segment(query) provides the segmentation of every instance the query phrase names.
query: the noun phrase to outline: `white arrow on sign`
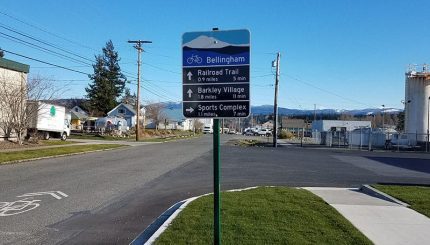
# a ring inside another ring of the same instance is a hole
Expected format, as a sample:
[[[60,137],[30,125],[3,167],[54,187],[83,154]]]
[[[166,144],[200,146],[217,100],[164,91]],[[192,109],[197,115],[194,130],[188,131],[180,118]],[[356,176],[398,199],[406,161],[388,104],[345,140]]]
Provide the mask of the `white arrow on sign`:
[[[60,191],[50,191],[46,192],[43,192],[27,193],[23,195],[16,197],[24,197],[37,196],[46,195],[50,195],[55,198],[59,200],[63,198],[64,197],[68,197],[68,195]]]
[[[187,74],[188,80],[191,80],[191,77],[194,75],[189,71]]]
[[[189,97],[190,99],[191,97],[193,92],[190,88],[187,92]]]
[[[190,107],[191,108],[186,109],[186,112],[192,113],[194,110],[194,109]]]

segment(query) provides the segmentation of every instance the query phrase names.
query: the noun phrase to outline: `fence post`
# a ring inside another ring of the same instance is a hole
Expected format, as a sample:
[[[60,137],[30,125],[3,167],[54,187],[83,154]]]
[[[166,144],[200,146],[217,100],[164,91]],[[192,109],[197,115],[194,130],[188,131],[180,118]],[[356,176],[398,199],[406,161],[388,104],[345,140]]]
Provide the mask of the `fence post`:
[[[360,150],[362,150],[362,129],[360,126]]]
[[[397,139],[398,137],[397,142],[397,151],[399,152],[400,151],[400,147],[398,146],[400,146],[400,142],[401,136],[400,134],[397,134]]]
[[[372,128],[369,128],[369,135],[368,150],[371,151],[372,151]]]

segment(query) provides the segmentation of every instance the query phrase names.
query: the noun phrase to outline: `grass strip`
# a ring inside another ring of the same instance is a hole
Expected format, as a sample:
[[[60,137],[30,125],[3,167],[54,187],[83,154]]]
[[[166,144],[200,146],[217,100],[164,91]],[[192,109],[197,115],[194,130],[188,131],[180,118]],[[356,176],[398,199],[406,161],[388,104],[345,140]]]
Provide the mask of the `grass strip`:
[[[390,185],[371,185],[375,188],[404,202],[409,204],[412,209],[430,218],[430,187],[420,186],[412,186]]]
[[[148,138],[139,140],[139,142],[166,142],[170,141],[179,140],[184,139],[182,140],[196,138],[202,135],[197,134],[195,135],[190,135],[176,136],[161,138],[163,137],[157,138]]]
[[[70,139],[79,139],[98,140],[102,140],[119,141],[132,141],[133,139],[133,137],[117,137],[106,135],[72,135],[71,134]]]
[[[231,145],[243,147],[263,147],[268,146],[269,142],[270,141],[266,141],[258,139],[232,139],[227,142],[228,145]]]
[[[81,145],[60,147],[54,148],[40,149],[30,150],[26,150],[14,152],[8,152],[0,153],[0,164],[6,162],[21,160],[25,160],[43,157],[55,156],[60,155],[85,152],[98,150],[111,149],[125,146],[124,145],[116,144],[94,144],[92,145]]]
[[[98,135],[73,135],[69,138],[80,140],[78,139],[99,140],[120,141],[135,141],[135,136],[125,137],[117,137],[105,135],[104,136]],[[200,136],[200,134],[193,135],[187,134],[180,134],[172,136],[160,137],[147,138],[143,138],[139,141],[144,142],[163,142],[180,139],[194,138]]]
[[[306,190],[281,187],[262,187],[255,189],[238,192],[222,192],[221,219],[222,225],[222,243],[227,244],[373,244],[348,221],[333,208],[318,197]],[[156,240],[156,244],[211,244],[213,240],[213,195],[198,198],[184,209],[161,236]]]
[[[79,143],[81,142],[75,141],[70,141],[54,140],[42,140],[40,141],[39,142],[40,146],[47,146],[62,145],[66,145]]]

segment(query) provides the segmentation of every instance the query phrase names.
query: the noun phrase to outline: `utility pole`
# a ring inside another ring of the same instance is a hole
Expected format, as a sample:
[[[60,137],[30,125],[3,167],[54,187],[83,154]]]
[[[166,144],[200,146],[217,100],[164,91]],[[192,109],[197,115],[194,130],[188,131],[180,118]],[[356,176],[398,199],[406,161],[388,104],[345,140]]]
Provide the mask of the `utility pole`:
[[[383,108],[382,111],[382,130],[384,133],[385,135],[384,129],[385,131],[385,106],[383,103],[382,108]]]
[[[141,56],[141,52],[144,51],[141,45],[143,43],[152,43],[152,41],[134,40],[129,40],[128,43],[132,43],[135,44],[134,47],[138,52],[138,59],[137,63],[138,67],[137,80],[137,92],[136,111],[136,141],[139,141],[140,137],[140,126],[139,122],[140,116],[140,76]]]
[[[251,128],[255,127],[254,126],[253,120],[253,116],[251,112]]]
[[[278,136],[277,129],[277,125],[278,109],[277,100],[278,94],[278,90],[280,70],[280,52],[277,53],[277,58],[274,65],[276,65],[276,69],[275,86],[274,106],[274,115],[273,134],[273,147],[277,148],[277,134]]]
[[[314,119],[312,120],[316,121],[316,104],[314,104]]]

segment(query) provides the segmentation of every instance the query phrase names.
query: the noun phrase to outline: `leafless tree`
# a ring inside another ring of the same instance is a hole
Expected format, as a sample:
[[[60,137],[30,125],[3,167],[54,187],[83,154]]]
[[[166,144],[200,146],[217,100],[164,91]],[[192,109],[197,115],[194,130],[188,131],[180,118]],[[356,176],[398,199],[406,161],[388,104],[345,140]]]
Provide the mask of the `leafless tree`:
[[[202,132],[204,125],[202,122],[197,119],[194,119],[193,122],[194,129],[194,133],[198,132]]]
[[[9,77],[4,74],[0,74],[0,109],[0,126],[4,133],[6,138],[11,138],[14,133],[19,144],[23,143],[26,130],[30,122],[37,114],[39,109],[38,106],[29,106],[30,101],[50,100],[54,98],[54,95],[58,94],[59,90],[54,87],[51,83],[39,76],[36,76],[26,81],[23,73],[19,79]]]
[[[165,106],[161,103],[150,103],[145,106],[146,114],[147,118],[151,120],[155,125],[156,130],[158,130],[159,124],[165,121],[167,118],[163,111]]]

